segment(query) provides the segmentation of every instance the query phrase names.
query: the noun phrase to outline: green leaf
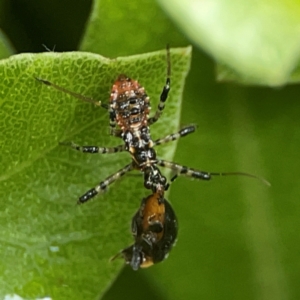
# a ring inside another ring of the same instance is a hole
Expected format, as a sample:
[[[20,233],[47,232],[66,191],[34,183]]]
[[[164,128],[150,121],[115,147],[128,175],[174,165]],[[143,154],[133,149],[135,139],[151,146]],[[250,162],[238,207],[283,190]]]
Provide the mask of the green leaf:
[[[141,53],[145,51],[152,51],[160,49],[169,43],[171,47],[184,45],[188,44],[185,38],[176,30],[171,22],[162,12],[158,4],[154,1],[142,0],[124,1],[118,0],[114,1],[106,0],[95,0],[90,18],[88,22],[86,31],[80,47],[81,50],[94,52],[111,57],[116,57],[116,56]]]
[[[216,69],[216,76],[218,81],[221,82],[235,82],[246,85],[263,85],[280,86],[283,84],[288,83],[292,84],[300,82],[300,65],[297,65],[295,69],[289,75],[289,77],[287,81],[275,83],[271,83],[266,82],[263,80],[259,81],[255,78],[245,75],[239,73],[235,70],[231,68],[224,64],[218,63],[217,62]]]
[[[110,263],[108,259],[133,241],[129,230],[131,217],[137,209],[142,198],[150,192],[144,190],[141,176],[126,176],[108,190],[106,194],[82,206],[76,206],[77,198],[105,178],[118,170],[130,161],[127,153],[111,155],[93,155],[83,154],[58,145],[59,141],[73,141],[81,145],[88,144],[104,146],[114,146],[123,142],[108,135],[108,116],[107,112],[40,83],[34,77],[45,79],[78,93],[108,102],[110,89],[118,74],[124,73],[138,80],[144,86],[151,98],[153,110],[157,107],[160,93],[165,83],[166,69],[166,49],[157,52],[110,60],[95,54],[80,52],[58,54],[52,53],[16,55],[0,62],[1,93],[0,104],[0,139],[1,147],[0,196],[2,200],[2,209],[0,213],[1,235],[0,289],[2,298],[13,291],[27,298],[34,298],[49,295],[54,299],[94,299],[107,289],[124,263],[121,259]],[[177,129],[180,111],[183,86],[189,67],[191,48],[171,49],[172,69],[172,92],[167,102],[168,110],[163,114],[164,122],[153,126],[153,138],[157,138]],[[176,145],[171,144],[159,150],[159,155],[171,159]]]
[[[281,85],[289,81],[291,73],[299,62],[300,38],[299,40],[300,10],[299,1],[295,0],[282,1],[278,0],[257,1],[254,3],[248,0],[244,1],[234,0],[209,0],[187,1],[175,0],[171,2],[167,0],[158,0],[166,11],[178,24],[181,28],[197,45],[205,50],[223,65],[228,66],[229,70],[218,76],[226,80],[226,74],[238,73],[234,78],[243,83],[274,85]]]
[[[14,53],[13,49],[8,40],[1,30],[0,31],[0,59],[3,59],[8,57]]]

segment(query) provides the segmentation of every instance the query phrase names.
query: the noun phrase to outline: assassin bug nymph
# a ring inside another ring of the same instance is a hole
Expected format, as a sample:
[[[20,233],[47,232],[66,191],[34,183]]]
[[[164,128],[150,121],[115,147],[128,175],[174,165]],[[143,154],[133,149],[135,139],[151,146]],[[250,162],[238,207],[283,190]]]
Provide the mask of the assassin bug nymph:
[[[128,172],[135,169],[141,171],[144,175],[144,185],[147,189],[151,189],[153,193],[159,193],[163,198],[163,193],[168,189],[169,184],[165,176],[162,175],[158,166],[166,167],[174,171],[176,175],[171,179],[171,183],[179,175],[183,175],[203,180],[210,180],[212,176],[235,175],[241,175],[259,178],[251,174],[239,172],[215,173],[197,170],[171,162],[159,159],[156,156],[155,146],[179,139],[195,131],[195,126],[186,126],[177,132],[156,140],[151,139],[149,127],[158,121],[162,114],[171,86],[171,64],[169,47],[167,46],[166,50],[167,62],[167,72],[166,81],[160,96],[160,101],[154,116],[149,117],[150,107],[150,100],[144,88],[136,81],[124,75],[119,75],[117,79],[112,86],[109,104],[104,104],[100,101],[96,101],[91,98],[85,96],[68,90],[47,80],[36,78],[40,82],[84,101],[89,102],[108,110],[110,122],[110,134],[120,138],[124,141],[124,144],[114,147],[88,146],[81,146],[72,142],[61,144],[68,145],[78,151],[85,153],[97,154],[113,153],[125,151],[130,153],[132,161],[121,169],[116,172],[105,179],[93,188],[89,190],[78,199],[77,204],[84,203],[106,190],[108,186]]]

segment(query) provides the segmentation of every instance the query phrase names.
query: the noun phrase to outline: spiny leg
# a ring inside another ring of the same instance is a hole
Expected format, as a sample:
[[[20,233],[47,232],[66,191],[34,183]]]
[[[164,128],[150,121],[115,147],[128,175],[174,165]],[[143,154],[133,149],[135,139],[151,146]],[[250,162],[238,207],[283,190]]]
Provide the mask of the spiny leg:
[[[166,48],[167,54],[167,77],[165,85],[160,96],[160,102],[157,108],[157,110],[154,116],[148,119],[148,122],[149,126],[155,123],[160,117],[165,106],[165,101],[167,100],[169,91],[170,91],[170,85],[171,83],[170,78],[171,72],[171,68],[170,51],[169,46],[168,44]]]
[[[74,92],[62,87],[55,84],[47,80],[45,80],[41,78],[35,77],[36,80],[48,86],[50,86],[57,90],[61,91],[74,97],[83,101],[95,104],[97,106],[104,107],[102,108],[108,109],[108,105],[106,104],[104,104],[100,101],[96,101],[93,99],[80,94]]]
[[[85,153],[89,153],[93,154],[97,153],[99,154],[114,153],[119,152],[126,151],[125,146],[126,145],[121,145],[114,147],[108,147],[90,146],[80,146],[72,142],[61,142],[60,144],[64,146],[68,146],[78,151]]]
[[[97,186],[93,188],[88,191],[78,199],[77,204],[82,204],[86,202],[94,197],[99,194],[103,193],[106,189],[108,186],[121,177],[129,171],[133,170],[132,169],[132,164],[130,163],[123,168],[118,171],[105,179],[105,180],[100,182]]]
[[[153,142],[153,147],[158,145],[163,144],[168,142],[173,141],[180,138],[181,137],[183,137],[191,133],[195,132],[197,126],[191,125],[183,128],[176,133],[168,135],[166,137],[158,139],[154,141]]]

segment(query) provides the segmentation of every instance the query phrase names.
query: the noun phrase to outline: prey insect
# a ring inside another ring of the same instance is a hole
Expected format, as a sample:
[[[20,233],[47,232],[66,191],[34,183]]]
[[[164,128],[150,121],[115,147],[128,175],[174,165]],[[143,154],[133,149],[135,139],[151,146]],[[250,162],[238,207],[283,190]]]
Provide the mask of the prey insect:
[[[164,260],[168,255],[173,246],[176,241],[178,230],[178,222],[174,210],[168,201],[158,193],[153,193],[142,200],[140,207],[132,219],[131,229],[134,239],[134,243],[130,246],[122,250],[110,260],[113,260],[118,257],[124,257],[126,264],[130,265],[134,271],[140,268],[146,268],[151,266]]]
[[[78,145],[72,142],[63,144],[69,146],[76,150],[85,153],[98,154],[114,153],[128,151],[131,157],[131,162],[113,174],[108,177],[79,197],[77,203],[81,204],[86,202],[105,191],[108,186],[130,171],[137,170],[143,173],[144,177],[144,185],[146,189],[150,189],[154,193],[163,194],[169,187],[169,183],[166,178],[160,171],[159,166],[171,169],[176,175],[170,180],[173,182],[178,175],[182,175],[202,180],[210,180],[213,176],[240,175],[259,178],[255,176],[247,173],[237,172],[215,173],[198,170],[160,159],[157,158],[154,147],[180,138],[194,132],[196,128],[192,125],[183,128],[177,132],[156,140],[152,140],[150,133],[150,127],[160,119],[171,87],[171,64],[169,47],[167,46],[166,52],[167,62],[167,68],[166,81],[161,93],[158,106],[154,115],[149,118],[150,108],[150,99],[145,90],[137,81],[130,78],[125,75],[119,75],[117,79],[114,83],[111,90],[110,100],[108,104],[104,103],[74,92],[42,78],[36,78],[39,82],[84,101],[89,102],[108,110],[110,123],[110,134],[122,139],[123,143],[115,147],[91,146],[84,146]]]

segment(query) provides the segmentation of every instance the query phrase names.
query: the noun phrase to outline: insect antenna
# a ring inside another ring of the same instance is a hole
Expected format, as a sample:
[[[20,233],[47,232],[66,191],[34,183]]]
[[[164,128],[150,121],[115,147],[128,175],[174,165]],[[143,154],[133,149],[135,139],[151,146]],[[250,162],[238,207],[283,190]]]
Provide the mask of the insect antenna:
[[[51,82],[47,80],[45,80],[41,78],[35,77],[36,80],[48,86],[50,86],[56,89],[72,96],[83,101],[87,102],[92,103],[97,106],[99,106],[103,108],[108,109],[108,105],[106,104],[104,104],[100,101],[96,101],[93,99],[80,94],[74,92],[62,87]]]
[[[221,173],[215,172],[210,172],[209,174],[213,176],[244,176],[254,178],[259,180],[263,183],[268,186],[271,186],[271,183],[265,179],[261,177],[248,173],[242,172],[219,172]]]

